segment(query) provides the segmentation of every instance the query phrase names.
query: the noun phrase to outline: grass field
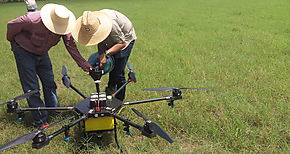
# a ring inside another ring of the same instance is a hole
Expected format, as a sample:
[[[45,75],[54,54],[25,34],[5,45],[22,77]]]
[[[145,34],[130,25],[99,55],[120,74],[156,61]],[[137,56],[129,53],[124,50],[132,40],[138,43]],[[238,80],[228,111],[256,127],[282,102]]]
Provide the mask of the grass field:
[[[160,138],[150,139],[141,136],[138,131],[131,129],[133,136],[125,136],[120,123],[119,136],[120,144],[125,152],[130,153],[289,153],[290,137],[290,90],[289,86],[290,62],[290,1],[286,0],[190,0],[125,0],[121,1],[113,0],[69,0],[42,1],[38,2],[39,8],[46,3],[53,2],[66,5],[78,17],[86,10],[97,10],[105,8],[117,9],[127,15],[134,24],[138,38],[129,61],[134,67],[137,74],[138,82],[127,87],[127,94],[126,101],[131,101],[166,96],[170,93],[141,91],[143,88],[162,87],[202,87],[213,88],[213,90],[183,90],[183,99],[176,102],[174,110],[168,107],[166,102],[135,106],[140,111],[162,126],[174,140],[174,144],[170,144]],[[6,22],[21,15],[27,10],[23,3],[8,3],[0,5],[0,85],[0,101],[5,102],[22,93],[13,55],[6,37]],[[82,99],[76,93],[62,85],[61,78],[61,66],[66,64],[73,84],[84,93],[88,95],[94,91],[94,85],[91,78],[79,68],[66,51],[62,42],[49,51],[53,63],[59,101],[64,106],[72,106]],[[30,142],[6,151],[8,153],[118,153],[116,146],[112,143],[111,148],[100,149],[95,144],[89,143],[75,135],[73,141],[67,143],[63,141],[63,135],[59,135],[47,146],[39,150],[32,149]],[[33,130],[32,128],[16,120],[18,116],[6,114],[6,107],[1,107],[0,112],[0,145]],[[126,107],[122,115],[142,125],[143,121]],[[87,47],[79,45],[79,49],[86,58],[92,53],[96,51],[96,47]],[[102,78],[102,91],[107,83],[107,75]],[[81,140],[86,149],[81,149],[76,140]],[[21,101],[22,106],[26,106],[26,101]],[[50,133],[60,127],[48,131]]]

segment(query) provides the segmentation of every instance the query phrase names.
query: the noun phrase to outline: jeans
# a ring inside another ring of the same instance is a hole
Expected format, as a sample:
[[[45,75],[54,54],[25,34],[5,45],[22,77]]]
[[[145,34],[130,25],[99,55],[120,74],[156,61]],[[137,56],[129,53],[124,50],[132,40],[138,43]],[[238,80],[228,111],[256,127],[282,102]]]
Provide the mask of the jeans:
[[[44,98],[44,102],[41,100],[39,92],[29,97],[27,100],[29,107],[54,107],[59,106],[57,98],[56,91],[57,87],[54,81],[54,76],[50,59],[48,53],[41,55],[36,55],[27,51],[20,46],[16,43],[13,43],[12,49],[15,58],[19,76],[23,91],[27,92],[30,90],[39,90],[40,88],[38,80],[39,78],[41,82],[43,90]],[[33,118],[36,125],[41,125],[47,122],[48,115],[48,111],[32,111]]]
[[[129,45],[124,49],[118,52],[117,54],[113,55],[115,61],[115,65],[114,68],[109,74],[108,88],[111,89],[115,89],[115,88],[119,89],[122,85],[126,83],[125,72],[126,65],[132,50],[135,41],[131,41]],[[126,92],[125,86],[118,94],[117,92],[116,98],[122,101],[124,100],[125,96],[125,90]]]

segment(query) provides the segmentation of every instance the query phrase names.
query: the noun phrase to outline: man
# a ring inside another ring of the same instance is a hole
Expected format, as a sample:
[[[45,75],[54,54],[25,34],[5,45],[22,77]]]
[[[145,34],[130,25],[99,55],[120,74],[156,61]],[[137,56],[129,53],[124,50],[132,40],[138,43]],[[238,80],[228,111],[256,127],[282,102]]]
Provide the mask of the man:
[[[91,12],[92,11],[85,11],[82,16],[77,19],[76,25],[73,29],[72,34],[75,40],[82,44],[87,45],[93,45],[98,44],[98,51],[103,53],[100,57],[101,66],[106,63],[106,57],[110,55],[114,56],[115,64],[114,69],[110,72],[109,77],[108,86],[106,89],[107,92],[112,94],[115,90],[119,88],[126,82],[125,73],[125,68],[132,49],[134,45],[135,40],[137,39],[134,28],[130,20],[123,14],[115,10],[103,9],[103,10]],[[116,95],[119,100],[123,101],[125,97],[125,88]]]
[[[7,27],[7,39],[11,44],[11,49],[14,54],[17,66],[19,76],[24,93],[32,90],[40,89],[38,78],[39,78],[42,84],[44,97],[44,103],[40,97],[40,93],[37,93],[31,96],[27,100],[30,107],[52,107],[59,106],[56,93],[56,85],[54,81],[54,76],[50,59],[48,53],[49,49],[57,44],[62,37],[66,48],[79,67],[88,72],[91,66],[89,64],[80,54],[76,46],[70,33],[73,25],[75,24],[75,17],[72,12],[62,5],[54,4],[47,4],[40,10],[42,11],[29,12],[22,16],[8,22]],[[47,111],[33,111],[32,114],[34,121],[34,125],[44,127],[48,126],[47,121],[48,115]]]

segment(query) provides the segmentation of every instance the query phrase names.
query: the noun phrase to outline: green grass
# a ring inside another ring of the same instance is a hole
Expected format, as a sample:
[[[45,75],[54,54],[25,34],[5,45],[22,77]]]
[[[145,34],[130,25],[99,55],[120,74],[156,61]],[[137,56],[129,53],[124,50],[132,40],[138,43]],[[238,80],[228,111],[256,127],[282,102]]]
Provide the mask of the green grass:
[[[167,103],[153,103],[149,105],[140,105],[135,107],[140,111],[162,126],[171,136],[175,140],[174,144],[169,144],[160,138],[150,139],[141,136],[139,132],[132,129],[133,136],[126,136],[119,128],[119,137],[123,150],[130,153],[289,153],[290,135],[289,103],[290,43],[290,22],[289,18],[290,10],[290,2],[286,0],[245,0],[241,1],[223,0],[148,0],[122,1],[88,0],[84,1],[76,0],[62,1],[42,1],[38,3],[39,7],[49,2],[55,2],[66,5],[78,17],[86,10],[97,10],[105,8],[117,9],[127,15],[134,24],[138,37],[130,59],[137,74],[138,82],[128,86],[126,100],[131,101],[165,96],[169,93],[141,91],[143,88],[160,87],[206,87],[213,88],[213,90],[189,90],[183,91],[183,99],[176,102],[176,109],[167,108]],[[13,55],[6,37],[6,22],[25,13],[24,3],[10,3],[8,4],[0,4],[0,57],[2,65],[0,67],[0,82],[2,86],[0,90],[0,100],[4,102],[22,93]],[[73,84],[86,94],[94,93],[94,86],[90,77],[79,68],[66,51],[62,42],[61,42],[49,52],[52,60],[57,84],[59,101],[64,106],[71,106],[82,99],[73,91],[64,87],[61,83],[61,65],[67,65]],[[53,139],[49,145],[40,150],[32,149],[30,143],[5,151],[9,153],[45,153],[69,153],[78,152],[80,148],[77,142],[62,143],[63,134]],[[8,116],[3,106],[0,113],[1,145],[31,130],[21,122],[16,121],[16,115]],[[94,144],[85,142],[86,138],[81,140],[88,150],[80,150],[83,153],[117,153],[118,149],[112,144],[114,148],[100,149]],[[88,57],[92,52],[96,51],[96,47],[87,47],[79,45],[79,49],[84,57]],[[122,115],[142,124],[141,120],[126,107]],[[108,76],[102,78],[102,89],[104,89]],[[25,100],[21,104],[26,105]],[[79,140],[75,134],[75,140]]]

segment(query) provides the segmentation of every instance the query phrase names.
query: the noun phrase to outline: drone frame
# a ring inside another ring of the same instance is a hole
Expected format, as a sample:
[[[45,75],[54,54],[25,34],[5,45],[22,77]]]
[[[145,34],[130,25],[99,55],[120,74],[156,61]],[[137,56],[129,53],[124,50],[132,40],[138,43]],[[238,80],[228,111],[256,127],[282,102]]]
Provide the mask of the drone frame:
[[[44,134],[45,127],[38,130],[20,137],[0,147],[0,151],[10,148],[29,141],[29,140],[33,140],[32,147],[38,149],[48,145],[50,141],[56,136],[62,133],[66,134],[65,135],[65,141],[69,141],[69,129],[82,121],[86,121],[86,119],[92,118],[97,119],[101,117],[109,117],[113,118],[113,129],[108,131],[114,131],[115,137],[115,141],[118,147],[122,152],[122,150],[117,139],[116,122],[116,118],[124,123],[126,134],[131,134],[129,127],[131,126],[141,131],[143,135],[149,138],[153,138],[157,135],[163,138],[169,142],[169,143],[173,143],[173,141],[169,135],[158,125],[150,120],[136,109],[132,108],[133,112],[145,120],[145,124],[142,126],[135,123],[118,115],[118,111],[125,106],[130,105],[142,104],[160,101],[168,101],[168,106],[174,107],[174,101],[177,100],[182,99],[181,93],[181,89],[192,89],[190,88],[173,88],[169,87],[170,90],[172,90],[172,95],[165,97],[150,99],[128,102],[123,102],[115,98],[116,94],[128,84],[132,82],[136,82],[136,77],[132,67],[130,63],[126,63],[130,71],[128,74],[128,79],[124,85],[118,89],[115,93],[111,95],[113,98],[108,98],[106,94],[103,100],[100,92],[99,86],[102,73],[101,69],[97,68],[91,70],[89,74],[93,78],[96,85],[96,89],[97,93],[93,93],[91,97],[87,97],[80,91],[71,84],[69,76],[67,74],[67,70],[65,66],[63,66],[62,71],[63,76],[62,79],[63,83],[67,88],[71,88],[81,96],[85,99],[72,107],[48,107],[28,108],[20,107],[16,101],[12,100],[1,105],[7,104],[7,113],[17,113],[20,120],[25,111],[47,111],[52,110],[57,111],[74,111],[78,114],[71,117],[51,125],[48,127],[51,127],[73,119],[75,119],[58,130],[49,135]],[[109,130],[96,130],[95,132],[100,132],[107,131]],[[29,97],[32,93],[27,93],[24,97]],[[92,101],[93,96],[97,98],[97,101]],[[28,139],[22,139],[26,137],[27,138],[29,135]],[[34,93],[38,91],[33,91]]]

